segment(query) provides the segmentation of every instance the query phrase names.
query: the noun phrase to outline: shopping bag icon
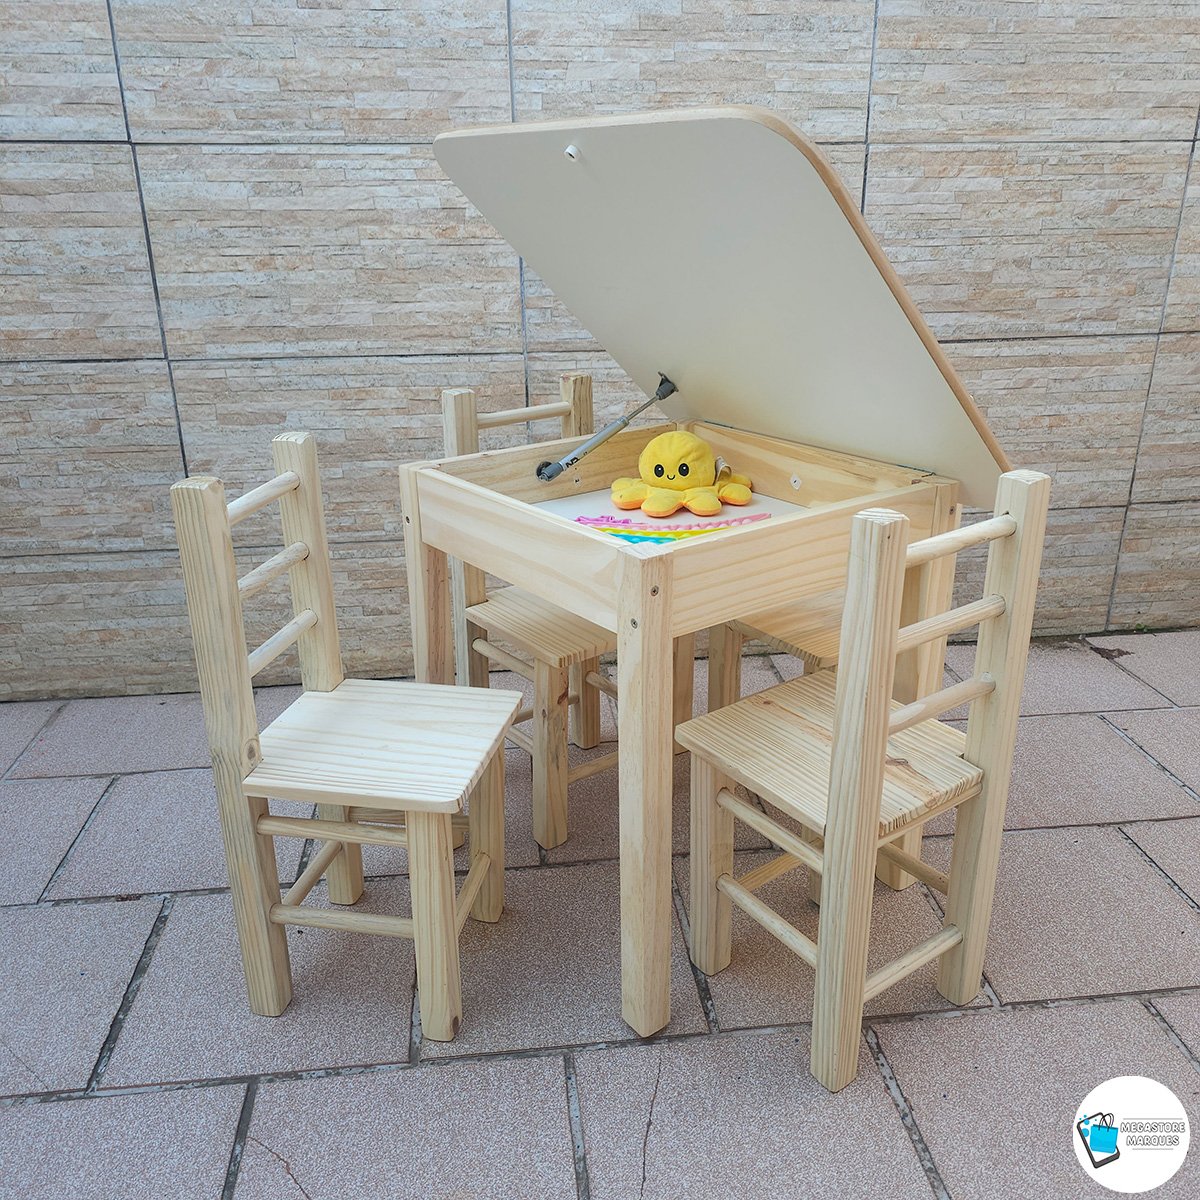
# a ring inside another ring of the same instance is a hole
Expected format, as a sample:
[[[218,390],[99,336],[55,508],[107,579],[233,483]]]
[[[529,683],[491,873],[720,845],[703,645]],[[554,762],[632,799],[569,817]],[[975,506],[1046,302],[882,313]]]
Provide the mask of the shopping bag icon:
[[[1118,1127],[1113,1114],[1099,1112],[1080,1119],[1075,1125],[1093,1167],[1098,1168],[1120,1157],[1120,1152],[1117,1145]]]
[[[1100,1120],[1092,1123],[1089,1132],[1089,1145],[1094,1154],[1110,1154],[1116,1149],[1118,1129],[1114,1122],[1113,1114],[1109,1114],[1100,1114]]]

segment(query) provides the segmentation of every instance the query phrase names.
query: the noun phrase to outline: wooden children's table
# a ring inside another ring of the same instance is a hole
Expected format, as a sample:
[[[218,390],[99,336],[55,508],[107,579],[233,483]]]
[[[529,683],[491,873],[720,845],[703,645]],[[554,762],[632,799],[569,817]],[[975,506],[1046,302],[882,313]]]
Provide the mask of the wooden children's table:
[[[617,634],[622,991],[624,1020],[643,1037],[664,1028],[670,1017],[673,639],[740,619],[770,634],[773,614],[844,583],[851,518],[863,508],[886,507],[908,515],[914,540],[955,527],[962,501],[988,507],[1006,459],[828,163],[805,137],[769,113],[739,107],[457,131],[435,140],[442,167],[649,397],[663,372],[679,389],[663,406],[667,423],[621,431],[550,483],[537,478],[538,464],[567,455],[580,439],[513,448],[400,468],[416,675],[423,682],[454,682],[449,558],[458,558]],[[755,500],[724,515],[762,518],[668,543],[628,542],[571,518],[602,506],[613,478],[637,475],[638,454],[652,436],[674,426],[693,430],[736,470],[753,479]],[[906,622],[945,605],[951,578],[922,568],[906,587]],[[911,698],[940,686],[940,656],[915,651],[900,675]],[[711,704],[733,698],[714,680]]]

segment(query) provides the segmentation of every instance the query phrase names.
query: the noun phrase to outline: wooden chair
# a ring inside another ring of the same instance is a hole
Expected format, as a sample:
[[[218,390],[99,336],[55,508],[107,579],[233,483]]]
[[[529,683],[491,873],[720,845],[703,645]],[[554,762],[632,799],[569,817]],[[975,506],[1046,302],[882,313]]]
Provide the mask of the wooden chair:
[[[846,591],[841,587],[769,610],[709,631],[709,711],[713,711],[741,698],[741,657],[746,640],[763,642],[771,651],[800,659],[805,675],[833,668],[837,664]],[[907,571],[900,618],[907,624],[920,620],[951,604],[955,561],[952,556],[926,569]],[[912,702],[937,690],[941,686],[947,638],[941,637],[898,656],[894,696],[901,704]],[[957,485],[942,486],[935,507],[935,533],[957,529],[962,510],[957,501]],[[900,891],[917,881],[894,861],[881,858],[877,865],[877,879]],[[919,856],[923,832],[921,824],[915,824],[898,840],[898,847],[908,854]]]
[[[614,751],[571,769],[568,760],[568,740],[581,749],[592,749],[600,744],[600,693],[616,697],[616,687],[600,670],[600,655],[616,651],[617,635],[514,586],[488,592],[482,571],[454,560],[452,567],[457,682],[485,688],[491,664],[514,672],[534,683],[534,703],[517,714],[516,723],[532,720],[532,734],[510,729],[508,738],[531,754],[533,766],[533,827],[535,840],[547,850],[563,843],[569,834],[568,795],[571,784],[615,766],[619,755]],[[471,389],[448,389],[442,395],[446,454],[452,456],[479,452],[479,430],[556,419],[561,421],[562,437],[587,437],[594,431],[591,376],[567,373],[560,380],[560,401],[496,412],[480,412]],[[678,638],[675,647],[675,722],[692,716],[694,637]]]
[[[806,676],[683,724],[677,737],[692,753],[691,892],[692,959],[702,971],[716,974],[730,962],[731,904],[735,904],[816,969],[811,1061],[813,1075],[832,1092],[846,1086],[856,1075],[864,1003],[933,959],[939,959],[937,990],[955,1004],[967,1004],[979,991],[1044,531],[1050,479],[1036,472],[1016,471],[1001,477],[993,518],[907,546],[908,519],[888,510],[868,510],[855,516],[837,671]],[[936,935],[868,976],[867,951],[876,863],[881,854],[947,897],[944,926]],[[905,566],[932,570],[943,557],[990,542],[982,599],[900,628]],[[905,706],[891,700],[897,654],[979,624],[974,677]],[[753,893],[765,883],[802,865],[821,878],[818,940],[814,944]],[[953,806],[958,808],[950,876],[892,846],[907,828]],[[784,853],[739,879],[733,876],[733,823],[736,817],[768,838]],[[734,794],[736,782],[802,825],[801,837]],[[965,702],[972,704],[966,734],[933,718]]]
[[[276,477],[227,505],[221,480],[196,476],[173,485],[171,493],[249,1004],[257,1015],[278,1016],[289,1006],[292,989],[285,924],[341,929],[414,939],[423,1034],[435,1040],[452,1040],[462,1019],[458,937],[468,912],[480,921],[498,921],[503,906],[503,743],[521,697],[519,693],[347,678],[343,676],[315,443],[308,433],[285,433],[272,442]],[[407,847],[413,918],[351,913],[300,906],[323,874],[332,903],[352,906],[362,893],[362,844]],[[305,693],[259,733],[251,681],[255,674],[297,643]],[[286,548],[238,579],[230,531],[237,523],[278,499]],[[247,656],[242,604],[285,573],[290,577],[293,618]],[[276,835],[324,842],[286,894],[280,894],[274,844]],[[471,865],[455,899],[453,829],[468,793]],[[269,812],[267,797],[316,805],[320,819],[279,816]]]

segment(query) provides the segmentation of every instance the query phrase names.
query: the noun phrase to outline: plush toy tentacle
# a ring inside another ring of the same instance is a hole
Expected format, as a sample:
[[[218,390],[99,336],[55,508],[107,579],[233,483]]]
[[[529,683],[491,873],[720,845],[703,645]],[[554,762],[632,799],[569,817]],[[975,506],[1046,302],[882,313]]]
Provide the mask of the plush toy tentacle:
[[[623,510],[639,509],[651,489],[641,480],[628,478],[619,478],[612,483],[611,498],[614,505]]]
[[[729,482],[721,485],[718,491],[719,500],[724,503],[736,506],[743,506],[749,503],[752,497],[752,493],[749,487],[739,482]]]
[[[641,507],[642,511],[650,516],[663,517],[672,515],[685,505],[686,493],[672,490],[650,487]]]
[[[720,512],[722,505],[715,487],[700,487],[688,490],[683,496],[683,502],[689,511],[696,515],[705,516],[715,515]]]

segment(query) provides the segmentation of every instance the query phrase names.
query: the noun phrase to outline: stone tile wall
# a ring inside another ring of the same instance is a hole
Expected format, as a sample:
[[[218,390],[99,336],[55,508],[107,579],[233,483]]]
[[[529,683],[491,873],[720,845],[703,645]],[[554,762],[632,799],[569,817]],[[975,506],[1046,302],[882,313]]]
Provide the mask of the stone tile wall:
[[[1200,89],[1200,0],[955,0],[653,0],[564,5],[554,0],[398,0],[385,6],[366,0],[0,0],[0,697],[180,690],[194,685],[166,486],[187,471],[220,473],[235,491],[267,472],[271,435],[304,427],[320,436],[348,665],[360,673],[405,673],[410,663],[393,464],[440,447],[439,389],[470,384],[491,408],[550,398],[562,370],[594,371],[598,417],[617,412],[633,393],[622,373],[440,173],[429,148],[434,134],[455,125],[729,102],[767,104],[824,145],[1016,463],[1051,471],[1056,489],[1037,628],[1050,633],[1200,624],[1200,174],[1194,165]],[[244,527],[247,556],[273,542],[266,521]]]

